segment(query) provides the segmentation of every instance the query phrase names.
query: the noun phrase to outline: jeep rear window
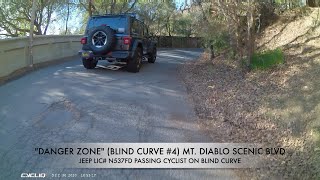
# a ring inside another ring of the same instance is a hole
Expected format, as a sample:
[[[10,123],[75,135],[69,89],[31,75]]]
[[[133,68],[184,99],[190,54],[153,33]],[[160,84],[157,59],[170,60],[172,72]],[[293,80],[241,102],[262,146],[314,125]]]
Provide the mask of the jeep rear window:
[[[91,28],[103,25],[111,26],[110,27],[115,30],[119,28],[123,28],[127,29],[126,24],[127,26],[127,17],[94,17],[90,19],[87,26],[87,30],[91,29]]]

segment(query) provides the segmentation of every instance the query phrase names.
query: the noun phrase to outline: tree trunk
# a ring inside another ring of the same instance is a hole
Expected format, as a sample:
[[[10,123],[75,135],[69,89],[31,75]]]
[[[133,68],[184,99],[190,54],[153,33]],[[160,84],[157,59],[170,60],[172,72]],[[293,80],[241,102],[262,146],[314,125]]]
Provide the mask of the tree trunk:
[[[53,12],[53,8],[52,10],[53,7],[51,6],[50,5],[47,9],[48,12],[46,13],[48,13],[46,25],[44,30],[43,34],[46,35],[47,31],[48,28],[51,20],[51,16]]]
[[[110,7],[110,13],[113,14],[114,14],[115,11],[113,10],[115,10],[116,0],[112,0],[112,3]]]
[[[254,26],[255,28],[254,21],[254,15],[255,9],[254,0],[247,0],[248,4],[247,20],[247,54],[248,62],[247,67],[248,65],[248,68],[251,63],[252,58],[254,53],[255,47],[255,35]]]
[[[68,1],[67,8],[67,14],[65,28],[65,36],[67,34],[68,30],[68,22],[70,14],[70,4]]]
[[[170,17],[169,16],[167,17],[166,28],[169,36],[171,36],[171,32],[170,23]]]
[[[36,6],[36,0],[33,0],[32,3],[31,19],[30,26],[29,42],[29,64],[32,69],[33,66],[33,50],[32,52],[33,41],[34,25],[35,18]]]
[[[89,0],[89,6],[88,4],[89,8],[88,6],[89,17],[93,16],[92,15],[92,0]]]

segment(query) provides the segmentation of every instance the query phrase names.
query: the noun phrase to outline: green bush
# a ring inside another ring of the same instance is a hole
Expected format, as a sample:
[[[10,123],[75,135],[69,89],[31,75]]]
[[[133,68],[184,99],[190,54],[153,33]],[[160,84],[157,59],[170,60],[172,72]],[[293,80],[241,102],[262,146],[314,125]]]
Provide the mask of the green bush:
[[[212,45],[215,52],[218,53],[228,48],[229,46],[229,36],[224,32],[220,32],[222,33],[218,33],[204,37],[204,47],[210,49],[211,44]]]
[[[263,52],[255,53],[252,58],[250,66],[251,69],[266,69],[274,66],[278,64],[283,64],[284,62],[284,55],[281,49],[277,48],[278,49]]]
[[[216,36],[214,40],[213,41],[213,46],[216,51],[219,52],[229,47],[229,42],[228,44],[229,39],[228,35],[225,33],[221,33],[220,35]]]

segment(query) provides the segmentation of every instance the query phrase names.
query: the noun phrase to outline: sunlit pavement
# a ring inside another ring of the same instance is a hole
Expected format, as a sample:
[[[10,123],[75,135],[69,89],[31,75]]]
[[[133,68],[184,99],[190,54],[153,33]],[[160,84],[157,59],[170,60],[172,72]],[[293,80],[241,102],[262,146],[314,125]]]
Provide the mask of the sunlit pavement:
[[[56,167],[51,167],[48,158],[34,154],[34,148],[57,143],[141,142],[210,142],[209,138],[201,133],[197,124],[192,102],[188,99],[184,85],[178,80],[177,71],[178,65],[198,57],[202,51],[198,49],[175,49],[167,50],[163,49],[158,51],[158,58],[155,64],[149,64],[145,62],[139,73],[130,73],[123,70],[109,70],[101,67],[106,66],[106,62],[99,62],[100,66],[93,70],[88,70],[83,67],[79,57],[73,61],[45,68],[31,73],[19,79],[0,86],[0,179],[19,179],[21,174],[27,172],[46,173],[47,178],[51,178],[52,173],[79,173],[93,173],[97,174],[95,179],[230,179],[235,177],[231,170],[195,169],[181,170],[173,169],[67,169]],[[40,166],[43,162],[47,162],[47,167]]]

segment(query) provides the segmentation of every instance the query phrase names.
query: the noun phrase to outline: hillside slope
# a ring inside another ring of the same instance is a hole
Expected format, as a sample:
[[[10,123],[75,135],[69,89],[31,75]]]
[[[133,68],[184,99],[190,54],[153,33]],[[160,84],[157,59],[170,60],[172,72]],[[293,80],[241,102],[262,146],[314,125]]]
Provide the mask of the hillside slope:
[[[293,18],[293,14],[280,17],[280,19],[274,24],[270,26],[264,30],[259,38],[258,42],[258,47],[261,49],[274,49],[279,47],[285,49],[285,50],[293,48],[298,51],[295,53],[302,53],[306,51],[315,50],[320,49],[320,8],[312,8],[308,10],[308,15]]]
[[[248,73],[243,72],[236,63],[226,59],[223,55],[211,61],[205,54],[199,61],[184,65],[181,69],[182,77],[194,102],[200,125],[207,134],[216,142],[236,142],[261,143],[268,147],[282,147],[286,149],[286,156],[273,160],[270,167],[262,169],[253,169],[240,173],[244,179],[320,179],[320,33],[319,20],[319,9],[313,7],[307,15],[293,18],[291,15],[280,17],[279,21],[266,29],[258,39],[259,50],[281,48],[285,55],[285,63],[271,69],[252,71]]]

